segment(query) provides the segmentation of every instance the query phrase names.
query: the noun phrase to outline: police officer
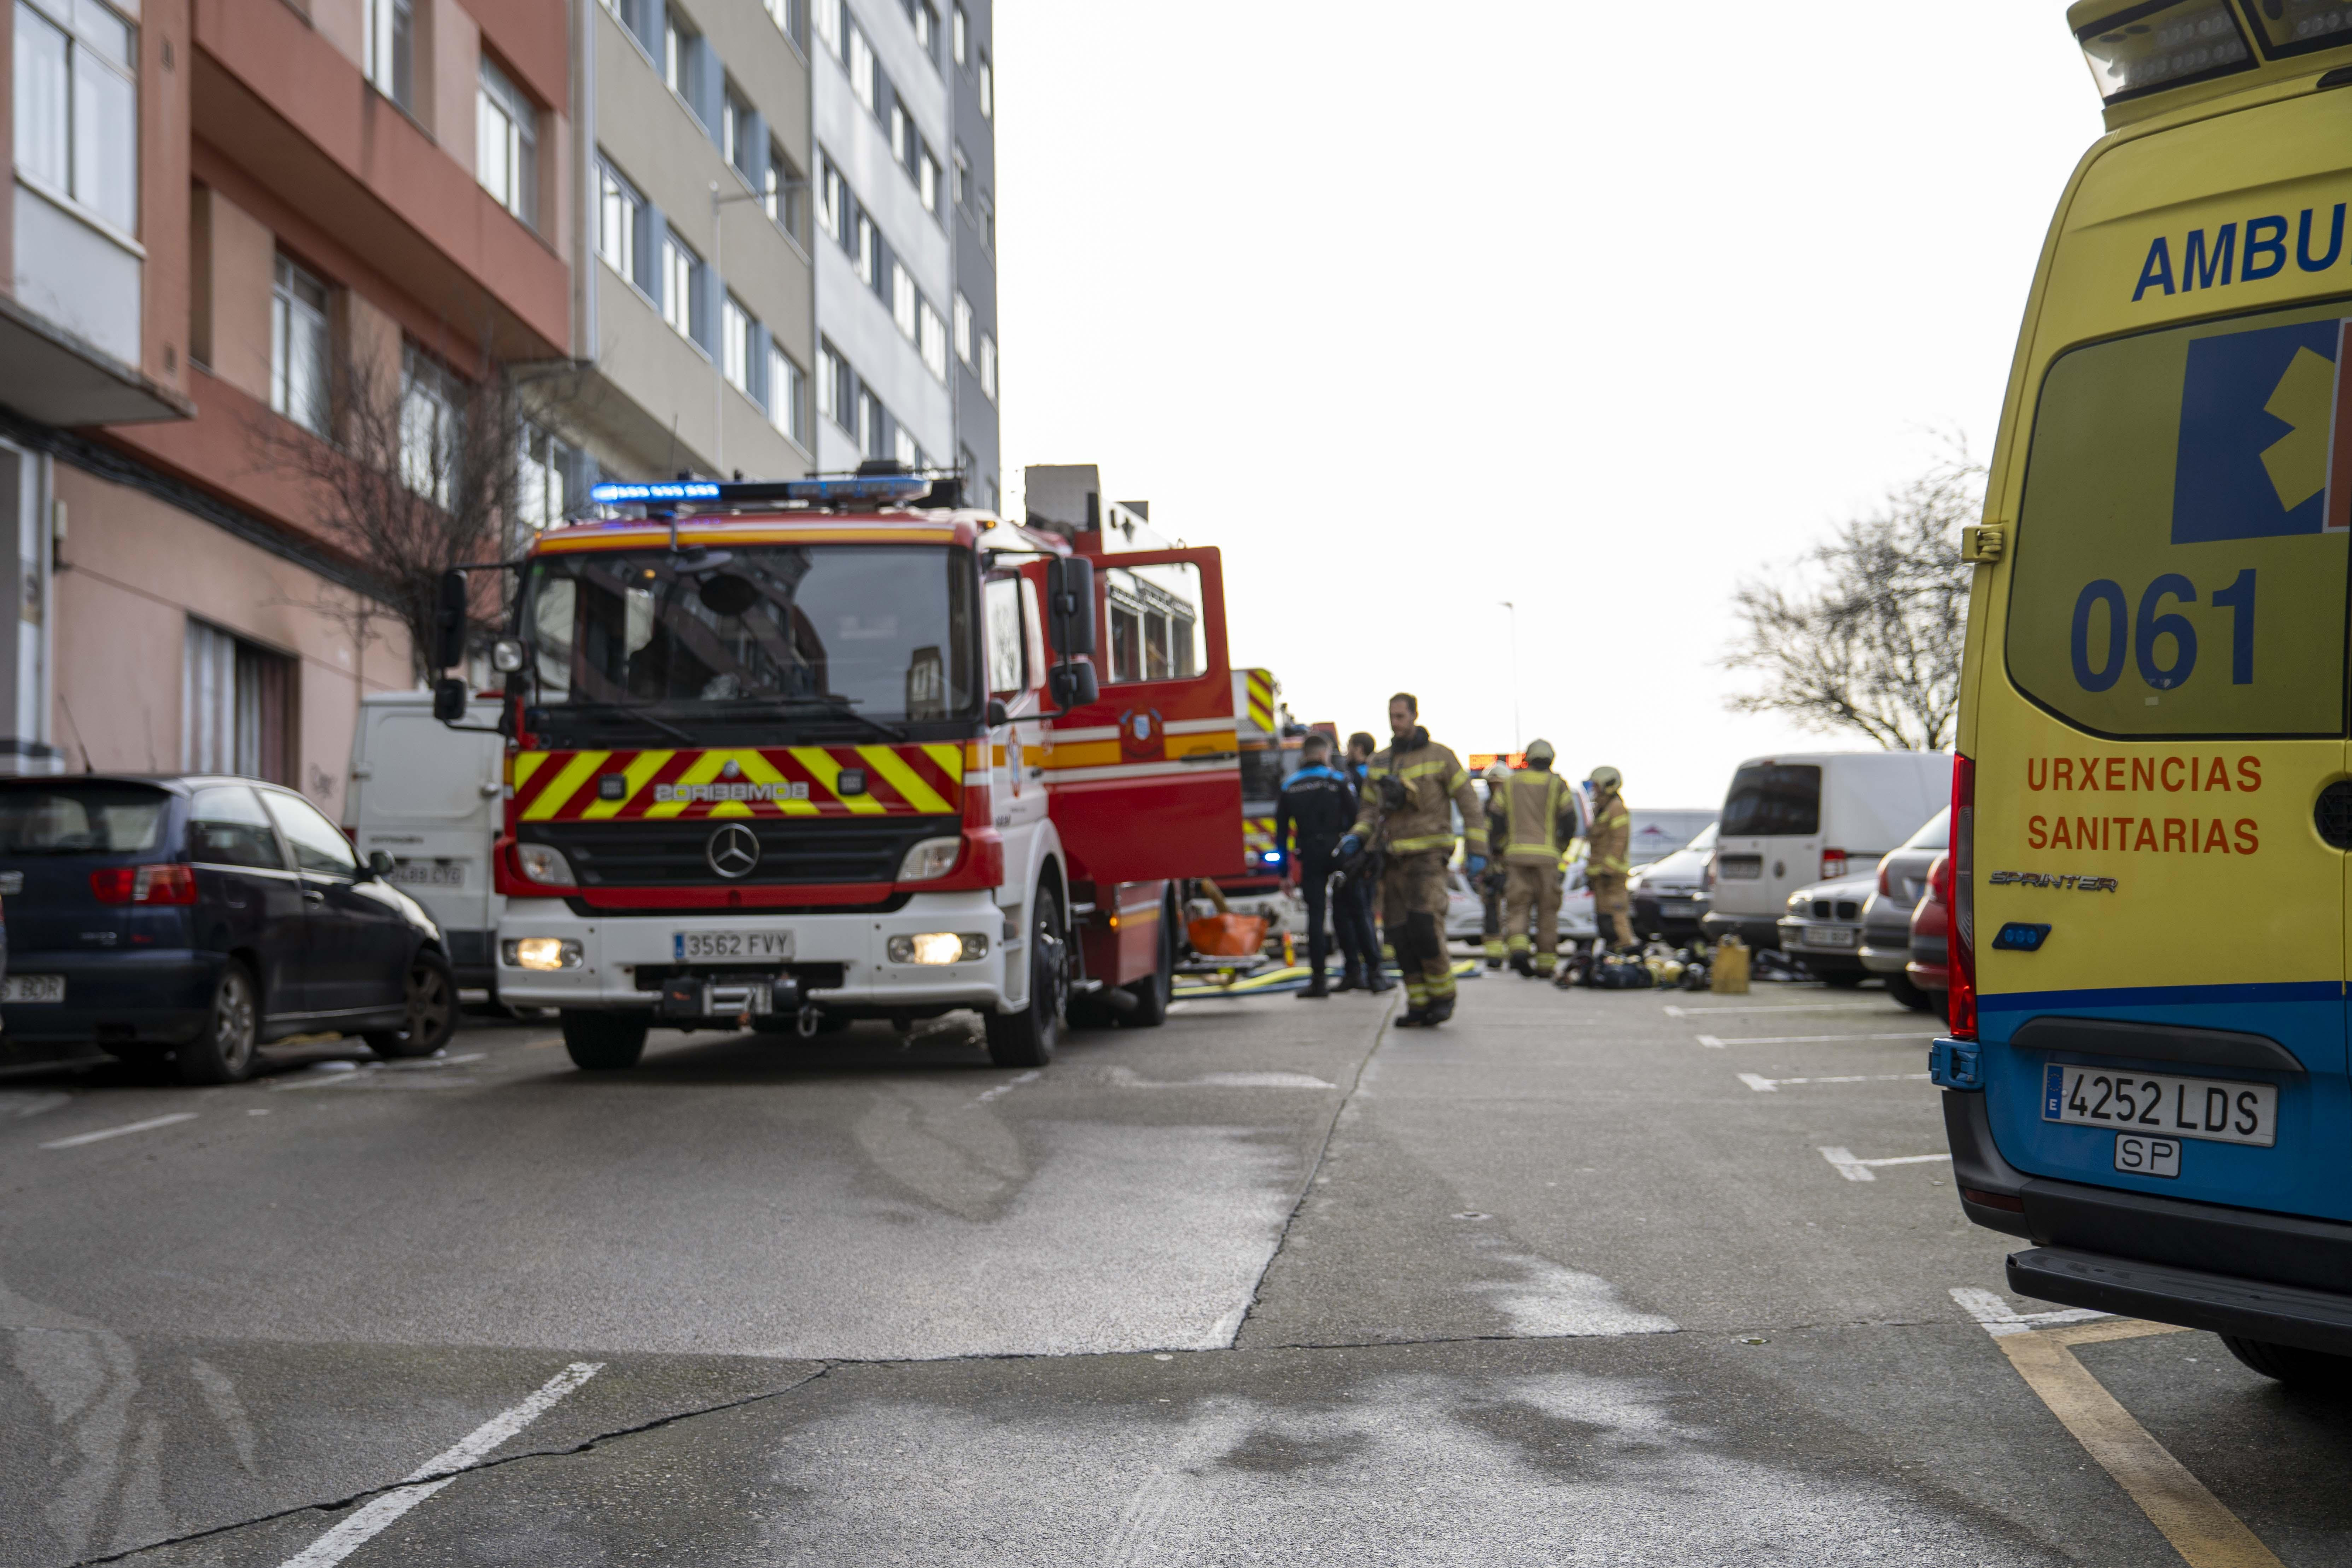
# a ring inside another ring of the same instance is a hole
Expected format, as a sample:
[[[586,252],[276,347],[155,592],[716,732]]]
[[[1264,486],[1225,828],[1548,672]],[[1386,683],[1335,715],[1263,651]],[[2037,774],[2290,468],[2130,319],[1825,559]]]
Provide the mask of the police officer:
[[[1392,743],[1370,759],[1357,819],[1339,849],[1350,855],[1377,831],[1386,848],[1382,879],[1383,924],[1405,978],[1409,1005],[1399,1025],[1429,1027],[1444,1022],[1454,1010],[1455,986],[1442,923],[1447,909],[1446,868],[1454,845],[1448,805],[1459,808],[1466,837],[1465,873],[1475,878],[1486,868],[1487,845],[1483,807],[1457,755],[1432,741],[1417,720],[1417,698],[1402,691],[1389,700]]]
[[[1505,864],[1506,902],[1503,923],[1511,967],[1523,976],[1550,978],[1556,968],[1562,856],[1580,826],[1580,811],[1572,787],[1551,770],[1556,752],[1547,740],[1537,739],[1526,749],[1527,768],[1511,773],[1504,789],[1503,835],[1496,840],[1497,856]],[[1532,952],[1529,946],[1528,916],[1532,906],[1535,928]]]
[[[1297,994],[1304,999],[1321,999],[1330,994],[1326,968],[1328,950],[1326,920],[1328,884],[1338,847],[1354,819],[1358,795],[1344,775],[1328,766],[1329,744],[1327,736],[1310,731],[1301,742],[1301,767],[1285,784],[1276,810],[1273,847],[1283,856],[1290,880],[1303,888],[1307,907],[1310,978],[1307,986]]]
[[[1596,766],[1589,781],[1592,793],[1592,821],[1588,833],[1588,883],[1593,894],[1597,932],[1596,951],[1608,945],[1612,933],[1617,948],[1631,949],[1635,944],[1629,917],[1627,881],[1630,872],[1630,813],[1622,798],[1622,773],[1612,766]]]
[[[1376,866],[1362,875],[1348,879],[1336,890],[1332,899],[1332,922],[1343,960],[1342,976],[1335,990],[1342,992],[1364,988],[1379,994],[1395,987],[1384,973],[1381,937],[1373,914],[1372,893],[1379,879]],[[1356,731],[1348,739],[1346,755],[1339,769],[1349,786],[1351,805],[1360,796],[1377,744],[1370,733]]]
[[[1491,863],[1481,881],[1483,954],[1487,970],[1499,971],[1507,958],[1503,909],[1506,881],[1497,866]],[[1513,771],[1507,763],[1498,758],[1488,765],[1481,776],[1486,786],[1485,809],[1489,844],[1499,859],[1501,845],[1506,842],[1508,822],[1506,791]]]

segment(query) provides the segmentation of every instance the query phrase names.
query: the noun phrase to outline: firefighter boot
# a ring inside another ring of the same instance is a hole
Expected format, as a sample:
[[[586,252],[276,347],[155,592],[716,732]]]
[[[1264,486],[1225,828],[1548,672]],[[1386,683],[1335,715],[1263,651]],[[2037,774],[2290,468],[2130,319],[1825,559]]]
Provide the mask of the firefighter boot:
[[[1331,987],[1333,993],[1346,993],[1367,988],[1361,968],[1354,964],[1346,965],[1338,983]]]
[[[1332,994],[1325,973],[1318,971],[1303,989],[1295,994],[1297,999],[1326,999]]]
[[[1427,1010],[1425,1023],[1430,1026],[1439,1026],[1450,1019],[1454,1013],[1455,999],[1452,994],[1433,999]]]
[[[1511,969],[1522,977],[1528,977],[1533,974],[1532,962],[1530,953],[1524,951],[1511,952],[1509,961]]]

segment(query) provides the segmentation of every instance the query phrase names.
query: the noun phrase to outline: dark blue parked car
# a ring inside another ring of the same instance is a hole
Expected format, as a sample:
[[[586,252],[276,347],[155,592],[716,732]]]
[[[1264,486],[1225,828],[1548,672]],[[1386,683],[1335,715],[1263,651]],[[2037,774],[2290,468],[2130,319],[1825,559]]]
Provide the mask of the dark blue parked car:
[[[13,936],[13,961],[0,988],[0,1039],[11,1051],[81,1041],[128,1059],[173,1057],[184,1081],[220,1084],[249,1075],[258,1045],[299,1033],[354,1032],[383,1056],[425,1056],[444,1047],[459,1017],[455,979],[436,925],[415,901],[381,879],[389,864],[362,864],[341,832],[297,793],[243,777],[86,775],[0,781],[0,887]]]

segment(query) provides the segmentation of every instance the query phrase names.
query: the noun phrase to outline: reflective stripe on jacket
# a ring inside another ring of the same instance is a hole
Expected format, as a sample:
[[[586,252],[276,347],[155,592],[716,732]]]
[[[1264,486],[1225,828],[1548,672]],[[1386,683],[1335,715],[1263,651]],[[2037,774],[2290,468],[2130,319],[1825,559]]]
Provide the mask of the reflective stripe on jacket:
[[[1630,812],[1619,795],[1612,792],[1600,797],[1595,803],[1594,820],[1588,833],[1588,874],[1624,876],[1630,874]]]
[[[1438,849],[1450,855],[1455,842],[1448,805],[1460,809],[1469,853],[1484,857],[1488,851],[1484,809],[1456,753],[1430,741],[1425,729],[1416,727],[1402,747],[1393,745],[1374,754],[1368,768],[1354,833],[1369,838],[1377,824],[1390,853],[1401,856]],[[1406,804],[1381,816],[1381,782],[1392,776],[1407,786]]]
[[[1514,773],[1505,788],[1507,837],[1496,850],[1507,863],[1556,866],[1576,832],[1578,815],[1572,786],[1549,769],[1528,768]]]

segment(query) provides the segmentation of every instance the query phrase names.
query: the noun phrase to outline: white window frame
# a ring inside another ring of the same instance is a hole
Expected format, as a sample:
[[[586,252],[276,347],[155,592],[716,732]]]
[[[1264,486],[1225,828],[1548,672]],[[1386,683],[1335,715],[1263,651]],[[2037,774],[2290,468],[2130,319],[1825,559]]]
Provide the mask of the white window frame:
[[[959,0],[953,6],[950,25],[952,58],[957,67],[961,68],[969,64],[969,22],[963,5]]]
[[[923,453],[919,444],[903,424],[893,422],[893,457],[910,469],[919,470],[926,466]]]
[[[414,110],[415,29],[413,0],[364,0],[363,34],[363,74],[381,94],[406,110]]]
[[[958,360],[969,367],[973,363],[973,338],[974,310],[967,296],[960,289],[954,295],[952,325],[954,352]]]
[[[673,229],[664,229],[659,275],[661,292],[658,301],[664,320],[683,338],[691,342],[698,342],[693,319],[695,283],[702,260]]]
[[[879,232],[869,216],[861,208],[856,215],[856,243],[853,257],[856,273],[862,283],[874,288],[879,277]]]
[[[629,182],[600,156],[597,251],[602,259],[634,286],[637,279],[635,250],[638,226],[644,208],[644,198]]]
[[[13,82],[16,171],[37,189],[128,238],[139,234],[140,107],[135,66],[138,47],[136,25],[92,0],[77,8],[62,0],[17,0]],[[47,81],[36,78],[35,29],[55,33],[55,72]],[[116,109],[128,110],[128,131],[117,122]],[[101,126],[117,132],[111,140],[99,131]]]
[[[869,113],[878,113],[878,97],[877,83],[878,65],[873,47],[861,30],[853,23],[845,27],[847,45],[846,63],[853,92]]]
[[[751,351],[756,320],[730,291],[722,301],[720,339],[722,375],[727,382],[747,396],[753,396]]]
[[[411,345],[404,345],[400,429],[400,468],[403,483],[415,493],[446,510],[449,509],[461,436],[458,406],[448,371]]]
[[[979,357],[978,378],[983,394],[992,405],[997,398],[998,367],[998,348],[992,335],[983,332],[979,338]]]
[[[331,295],[325,283],[282,254],[275,257],[271,309],[271,409],[322,438],[328,434],[331,416],[329,381],[331,345]]]
[[[518,521],[532,533],[561,522],[569,510],[572,470],[577,454],[570,445],[542,427],[526,421],[520,428],[516,484]]]
[[[948,368],[946,323],[933,305],[926,299],[919,300],[918,313],[919,321],[918,345],[922,360],[934,377],[943,383],[947,380]]]
[[[843,58],[845,54],[843,0],[811,0],[811,31],[837,60]]]
[[[983,120],[992,121],[993,101],[992,65],[987,51],[979,51],[977,106]]]
[[[960,209],[969,202],[971,186],[969,158],[959,142],[951,149],[951,184],[950,196],[954,205]]]
[[[781,434],[799,445],[806,447],[804,373],[793,359],[772,341],[769,345],[767,374],[768,411],[771,425]]]
[[[919,294],[914,279],[903,263],[894,258],[891,264],[891,302],[893,321],[908,342],[916,342],[919,330]]]
[[[919,195],[926,211],[936,216],[940,209],[940,170],[938,161],[927,147],[923,147],[919,155],[917,181]]]
[[[838,353],[828,344],[821,344],[818,353],[816,396],[816,411],[819,416],[831,420],[838,427],[847,430],[851,428],[850,419],[845,418],[839,394],[843,380],[844,364]]]
[[[818,226],[824,235],[838,244],[844,241],[844,215],[845,204],[845,184],[836,165],[820,150],[817,155],[818,174],[816,178]]]
[[[477,180],[499,204],[528,226],[537,229],[537,107],[487,55],[480,58],[478,89]]]

